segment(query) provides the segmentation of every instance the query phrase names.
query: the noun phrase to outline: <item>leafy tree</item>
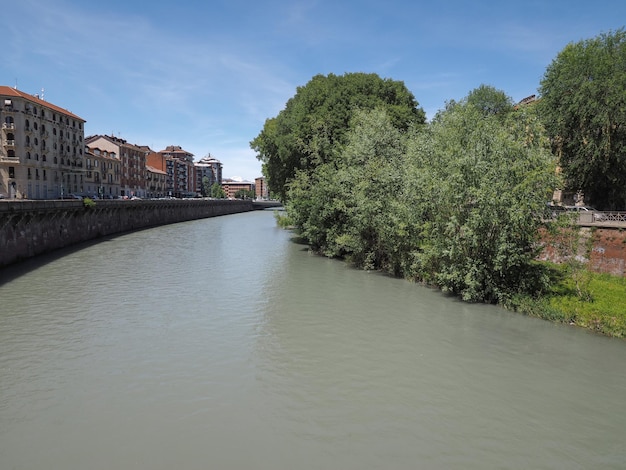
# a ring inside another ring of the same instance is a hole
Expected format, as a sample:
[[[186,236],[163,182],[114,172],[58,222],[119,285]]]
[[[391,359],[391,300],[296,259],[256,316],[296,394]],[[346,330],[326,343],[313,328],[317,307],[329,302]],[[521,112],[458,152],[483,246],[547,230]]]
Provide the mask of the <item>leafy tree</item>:
[[[226,197],[226,193],[225,192],[220,184],[216,182],[211,186],[211,190],[210,191],[211,197],[216,198],[222,199]]]
[[[386,111],[381,108],[369,111],[358,111],[355,115],[353,128],[348,134],[346,147],[337,161],[322,164],[313,172],[299,172],[290,190],[287,209],[300,233],[310,243],[314,250],[331,257],[339,257],[347,259],[356,265],[368,269],[383,269],[399,275],[401,271],[399,254],[405,245],[406,232],[399,227],[404,223],[395,210],[395,194],[400,190],[402,182],[401,173],[405,142],[404,134],[395,127]]]
[[[418,188],[409,204],[422,212],[422,242],[413,256],[412,276],[436,285],[469,301],[506,302],[514,293],[533,291],[541,287],[542,277],[538,276],[533,261],[537,253],[538,228],[541,222],[538,216],[544,208],[546,197],[555,186],[554,161],[541,125],[535,117],[523,110],[511,113],[504,119],[474,106],[467,100],[440,113],[426,131],[419,133],[409,144],[408,154],[412,162]]]
[[[255,191],[243,189],[240,189],[235,192],[234,197],[237,199],[253,199],[255,195],[254,192]]]
[[[452,103],[429,124],[404,132],[395,126],[385,107],[355,112],[345,143],[334,159],[307,171],[298,171],[290,186],[286,207],[291,221],[314,250],[327,256],[344,258],[365,269],[381,269],[396,275],[427,282],[470,301],[506,302],[519,293],[536,292],[546,286],[547,278],[534,262],[538,249],[539,228],[546,199],[556,185],[555,162],[546,134],[536,114],[525,108],[492,113],[464,98],[460,103]]]
[[[568,188],[576,190],[582,190],[589,201],[600,208],[614,209],[626,207],[626,31],[621,29],[614,32],[600,35],[595,38],[569,44],[560,52],[547,69],[541,82],[539,108],[546,127],[553,141]]]
[[[501,115],[513,110],[513,100],[503,92],[492,86],[481,84],[480,86],[469,93],[466,99],[466,103],[475,107],[485,115]]]
[[[355,111],[359,109],[372,109],[383,106],[395,128],[406,130],[414,123],[424,123],[425,115],[415,99],[402,82],[379,78],[377,74],[350,73],[342,76],[331,74],[327,76],[317,75],[303,87],[298,87],[296,94],[287,103],[285,107],[276,117],[267,120],[262,131],[250,144],[257,153],[257,158],[263,162],[263,172],[271,188],[282,200],[286,200],[289,185],[299,171],[311,172],[320,165],[331,162],[340,154]]]
[[[211,191],[209,178],[205,175],[202,179],[202,186],[201,184],[202,191],[202,195],[205,197],[209,195]]]

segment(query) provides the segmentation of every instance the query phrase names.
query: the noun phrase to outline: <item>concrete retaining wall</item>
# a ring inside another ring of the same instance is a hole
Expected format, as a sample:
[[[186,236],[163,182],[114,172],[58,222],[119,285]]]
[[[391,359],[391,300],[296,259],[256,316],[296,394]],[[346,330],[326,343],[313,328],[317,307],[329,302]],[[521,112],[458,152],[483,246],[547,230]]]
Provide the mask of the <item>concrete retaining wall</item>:
[[[197,219],[252,211],[252,201],[226,200],[173,200],[97,200],[94,207],[86,207],[81,200],[27,201],[0,201],[0,268],[27,258],[104,236],[162,225]]]

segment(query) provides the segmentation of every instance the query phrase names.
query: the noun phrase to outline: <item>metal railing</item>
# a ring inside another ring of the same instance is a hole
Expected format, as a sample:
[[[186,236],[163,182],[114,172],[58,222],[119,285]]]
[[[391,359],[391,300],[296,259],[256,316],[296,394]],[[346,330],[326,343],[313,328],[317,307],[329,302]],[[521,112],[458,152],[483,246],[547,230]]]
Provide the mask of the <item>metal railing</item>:
[[[578,221],[579,225],[588,225],[610,227],[626,227],[626,211],[591,211],[589,212],[580,212],[579,214]]]

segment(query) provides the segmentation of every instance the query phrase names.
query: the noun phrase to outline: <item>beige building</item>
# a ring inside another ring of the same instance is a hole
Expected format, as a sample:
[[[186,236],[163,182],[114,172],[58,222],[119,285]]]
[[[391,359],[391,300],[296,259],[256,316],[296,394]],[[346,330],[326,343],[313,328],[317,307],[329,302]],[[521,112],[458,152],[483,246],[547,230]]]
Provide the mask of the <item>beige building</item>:
[[[146,167],[147,175],[146,196],[149,198],[162,198],[167,196],[166,184],[167,180],[167,173],[151,166],[148,164]]]
[[[85,160],[84,195],[91,197],[102,198],[117,198],[120,194],[121,170],[121,162],[115,153],[100,149],[95,147],[91,149],[86,146],[85,153]]]
[[[84,155],[84,119],[64,109],[45,101],[41,98],[7,86],[0,86],[0,195],[9,198],[44,199],[53,199],[66,196],[70,193],[83,193],[85,180]]]

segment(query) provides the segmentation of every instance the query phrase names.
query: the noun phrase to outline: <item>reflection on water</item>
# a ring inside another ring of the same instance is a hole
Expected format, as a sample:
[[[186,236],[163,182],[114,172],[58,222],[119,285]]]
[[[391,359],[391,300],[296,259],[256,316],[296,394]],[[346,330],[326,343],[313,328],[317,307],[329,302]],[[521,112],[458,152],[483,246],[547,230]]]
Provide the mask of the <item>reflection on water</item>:
[[[353,270],[345,264],[311,255],[275,225],[271,212],[254,212],[167,226],[120,236],[53,259],[0,284],[0,454],[3,468],[89,469],[132,468],[308,469],[421,468],[623,468],[626,456],[622,440],[626,432],[626,348],[623,342],[513,314],[491,306],[464,304],[422,287],[381,275]]]

